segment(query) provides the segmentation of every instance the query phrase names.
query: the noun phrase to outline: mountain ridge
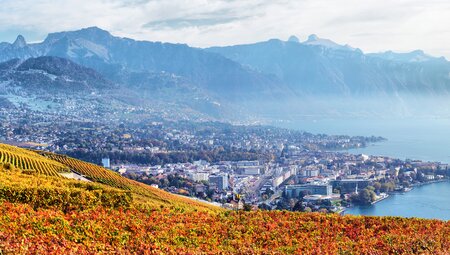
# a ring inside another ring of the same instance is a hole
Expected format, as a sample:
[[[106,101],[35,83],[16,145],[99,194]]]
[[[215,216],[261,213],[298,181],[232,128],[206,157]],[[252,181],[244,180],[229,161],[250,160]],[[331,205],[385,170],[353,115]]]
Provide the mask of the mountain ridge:
[[[217,95],[231,99],[246,93],[251,94],[261,95],[261,91],[278,87],[277,81],[268,76],[243,68],[240,64],[223,57],[218,54],[207,52],[201,49],[190,47],[184,44],[177,44],[143,41],[136,41],[131,39],[112,36],[109,32],[96,27],[90,27],[81,30],[55,33],[50,33],[43,42],[26,45],[27,51],[16,51],[15,58],[23,59],[33,56],[55,56],[69,59],[77,63],[94,69],[107,75],[123,69],[135,72],[168,72],[185,77],[197,86],[204,88]],[[7,49],[0,50],[0,61],[9,60],[15,52],[6,46]],[[272,96],[272,91],[265,96]]]
[[[406,55],[393,53],[388,56],[384,54],[365,54],[361,51],[348,46],[339,45],[326,39],[320,39],[312,34],[307,41],[303,42],[282,41],[277,39],[251,44],[222,47],[213,47],[206,50],[221,54],[237,62],[263,72],[273,74],[285,83],[289,84],[291,89],[299,93],[304,92],[315,94],[336,94],[341,96],[373,94],[377,95],[406,93],[449,94],[450,90],[450,63],[441,58],[433,58],[418,51]],[[414,53],[428,57],[429,61],[405,61],[404,59],[413,58]]]
[[[139,102],[148,102],[159,101],[156,107],[163,109],[169,105],[176,105],[187,112],[195,112],[218,119],[257,117],[269,113],[275,116],[279,113],[294,114],[292,109],[301,114],[330,114],[334,112],[343,115],[352,115],[355,111],[351,105],[332,111],[337,106],[330,103],[319,103],[341,100],[346,104],[352,100],[358,104],[368,98],[377,98],[381,99],[362,112],[381,114],[403,114],[403,110],[399,112],[393,112],[389,109],[380,111],[385,105],[397,105],[393,108],[406,109],[414,108],[419,102],[417,98],[438,96],[443,97],[450,95],[450,63],[444,58],[433,57],[419,50],[408,53],[399,53],[389,52],[367,54],[356,48],[312,35],[305,41],[301,41],[295,36],[286,41],[275,39],[251,44],[201,49],[182,44],[142,41],[114,36],[107,31],[96,27],[91,27],[80,30],[51,33],[43,42],[27,44],[22,36],[15,41],[22,47],[15,47],[9,43],[0,43],[0,62],[17,58],[22,60],[44,56],[53,56],[68,59],[80,65],[93,69],[105,78],[116,84]],[[434,104],[431,108],[445,108]]]

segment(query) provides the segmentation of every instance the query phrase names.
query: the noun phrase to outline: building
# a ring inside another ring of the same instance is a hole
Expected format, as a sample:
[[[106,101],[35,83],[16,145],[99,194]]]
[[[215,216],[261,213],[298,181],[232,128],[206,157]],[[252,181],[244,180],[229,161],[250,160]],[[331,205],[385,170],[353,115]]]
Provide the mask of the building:
[[[209,183],[212,184],[216,185],[216,187],[220,190],[224,190],[228,189],[229,185],[228,180],[228,174],[219,174],[217,175],[210,175],[209,178]]]
[[[102,163],[103,167],[108,168],[112,167],[111,166],[110,163],[110,159],[108,158],[102,158]]]
[[[429,181],[436,179],[435,178],[435,176],[433,175],[424,175],[424,179],[425,179]]]
[[[156,175],[164,173],[164,169],[162,169],[160,165],[158,165],[154,166],[148,167],[148,173],[154,176],[156,176]]]
[[[328,184],[303,184],[299,185],[286,185],[285,188],[285,196],[288,198],[297,198],[303,192],[307,193],[310,195],[323,195],[328,196],[332,195],[332,186]]]
[[[315,177],[319,176],[319,170],[317,169],[307,169],[303,171],[303,176],[308,177]]]
[[[240,161],[236,162],[236,167],[240,168],[238,167],[253,166],[258,166],[260,165],[259,161]]]
[[[209,173],[205,172],[192,172],[194,173],[190,173],[189,176],[190,176],[192,180],[200,182],[198,181],[208,181],[209,179]]]
[[[242,166],[244,167],[240,167],[237,169],[237,173],[243,175],[260,175],[261,173],[261,166]]]
[[[308,168],[306,169],[302,169],[300,172],[302,177],[315,177],[319,176],[320,171],[319,170],[319,169]]]
[[[276,188],[286,181],[292,176],[295,176],[296,174],[297,169],[295,166],[292,166],[288,167],[280,168],[276,169],[275,174],[279,176],[273,178],[272,182],[272,186]]]

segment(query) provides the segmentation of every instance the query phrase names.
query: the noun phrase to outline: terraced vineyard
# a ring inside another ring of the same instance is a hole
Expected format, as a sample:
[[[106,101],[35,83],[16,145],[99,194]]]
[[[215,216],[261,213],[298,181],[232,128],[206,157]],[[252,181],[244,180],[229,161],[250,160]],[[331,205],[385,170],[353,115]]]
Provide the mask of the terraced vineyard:
[[[43,156],[47,158],[58,162],[64,165],[69,167],[73,171],[77,173],[85,176],[89,179],[93,181],[109,185],[110,186],[123,189],[130,189],[130,180],[124,178],[117,173],[106,169],[97,165],[90,163],[82,161],[63,155],[47,152],[38,152]]]
[[[84,176],[90,180],[118,188],[132,191],[135,196],[135,200],[151,207],[167,204],[181,205],[181,207],[189,206],[190,207],[202,210],[219,210],[218,207],[204,203],[198,202],[194,200],[166,192],[149,186],[123,177],[117,173],[102,167],[66,156],[48,152],[38,152],[43,156],[55,161],[59,162],[69,167],[75,172]]]
[[[68,180],[58,173],[74,172],[84,176],[94,183],[102,184],[114,188],[129,192],[132,197],[132,207],[155,208],[170,207],[185,211],[197,210],[204,211],[221,211],[219,207],[197,201],[184,197],[178,196],[123,177],[115,172],[99,166],[62,155],[47,152],[37,151],[33,151],[5,144],[0,144],[0,169],[6,173],[12,176],[16,173],[23,173],[37,175],[32,177],[43,183],[44,176],[51,176],[57,179]],[[6,178],[0,178],[0,186],[7,184]],[[56,188],[50,185],[49,189]]]
[[[35,152],[9,145],[4,144],[0,144],[0,163],[5,164],[10,164],[16,168],[23,170],[26,170],[30,172],[35,172],[46,175],[51,176],[59,176],[59,174],[57,173],[70,172],[70,168],[62,164],[46,158],[42,156]]]
[[[11,171],[0,166],[0,200],[15,203],[22,203],[30,205],[35,209],[42,208],[47,208],[56,209],[64,211],[92,208],[97,206],[101,206],[113,208],[127,208],[131,207],[133,201],[130,191],[127,191],[92,182],[85,182],[57,177],[41,175],[31,175],[22,173],[18,171]]]

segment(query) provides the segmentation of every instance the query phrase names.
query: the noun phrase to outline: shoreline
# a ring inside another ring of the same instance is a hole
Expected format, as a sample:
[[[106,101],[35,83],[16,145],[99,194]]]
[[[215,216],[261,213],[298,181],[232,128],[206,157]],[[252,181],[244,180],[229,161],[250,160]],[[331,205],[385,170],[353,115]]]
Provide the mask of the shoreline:
[[[390,153],[378,152],[361,152],[357,151],[360,150],[369,149],[385,143],[389,143],[391,141],[388,139],[385,140],[371,143],[364,146],[359,147],[347,148],[340,149],[339,151],[349,153],[354,155],[363,154],[370,156],[377,157],[377,156],[382,157],[386,157],[403,161],[405,161],[412,158],[409,156],[404,155],[402,156],[394,156]],[[431,162],[445,164],[450,164],[450,160],[448,159],[437,159],[425,158],[419,159],[415,158],[418,160],[422,162]]]
[[[450,182],[450,179],[438,179],[440,180],[435,180],[427,182],[423,182],[419,183],[411,184],[411,187],[418,187],[430,184],[444,182]]]
[[[390,197],[390,194],[385,193],[385,195],[380,197],[374,201],[372,202],[368,205],[363,205],[366,206],[370,206],[374,205],[379,202],[384,200]],[[352,204],[351,206],[343,208],[343,209],[335,213],[337,213],[341,215],[346,215],[344,214],[345,212],[348,208],[352,208],[357,207],[362,205],[354,205]]]
[[[439,179],[441,180],[436,180],[428,182],[413,184],[412,183],[411,188],[415,187],[419,187],[431,184],[447,182],[450,182],[450,179]],[[377,200],[373,202],[369,205],[365,205],[368,206],[373,206],[377,203],[382,201],[388,198],[392,195],[400,195],[404,193],[410,192],[412,189],[410,191],[402,192],[394,192],[390,193],[385,197]],[[363,214],[345,214],[346,210],[350,208],[361,207],[361,205],[352,205],[348,207],[346,207],[342,210],[337,213],[342,216],[347,215],[362,216],[366,216]]]
[[[389,197],[391,196],[387,193],[386,192],[384,196],[380,196],[379,198],[372,202],[371,201],[371,205],[373,205],[388,198]]]

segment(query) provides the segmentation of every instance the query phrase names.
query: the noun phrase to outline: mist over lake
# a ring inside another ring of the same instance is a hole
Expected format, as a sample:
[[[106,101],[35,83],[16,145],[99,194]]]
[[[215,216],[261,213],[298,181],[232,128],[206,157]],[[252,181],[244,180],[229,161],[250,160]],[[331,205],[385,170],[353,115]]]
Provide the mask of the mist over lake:
[[[314,133],[339,134],[368,136],[372,135],[385,137],[388,141],[370,145],[365,148],[360,148],[347,151],[356,154],[380,155],[393,157],[401,159],[416,159],[426,161],[439,161],[445,163],[450,163],[450,120],[442,118],[406,118],[392,119],[370,118],[366,119],[362,118],[351,118],[347,119],[341,118],[337,119],[329,118],[320,119],[308,118],[288,122],[277,122],[272,124],[283,127],[296,129]]]

